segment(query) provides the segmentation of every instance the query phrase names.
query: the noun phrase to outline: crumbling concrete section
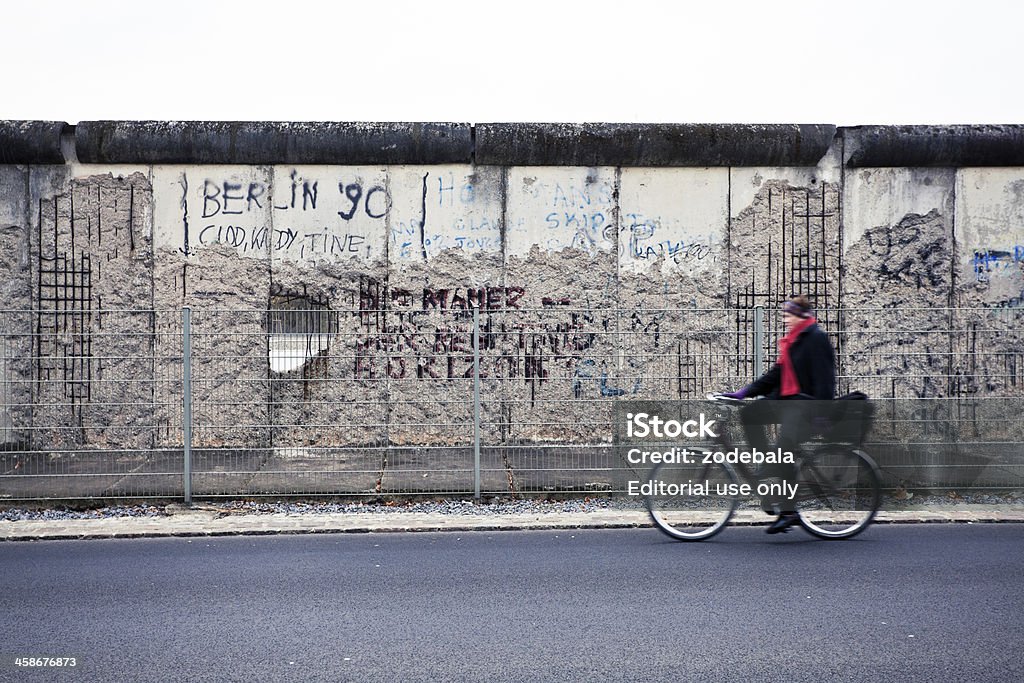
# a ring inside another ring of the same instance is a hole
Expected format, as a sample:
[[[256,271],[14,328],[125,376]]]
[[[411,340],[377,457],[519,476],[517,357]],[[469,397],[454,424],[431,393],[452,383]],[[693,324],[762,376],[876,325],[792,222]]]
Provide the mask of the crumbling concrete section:
[[[956,316],[947,308],[952,288],[952,247],[949,224],[936,209],[925,215],[910,214],[891,226],[882,226],[869,230],[845,254],[861,265],[856,271],[848,274],[845,284],[847,309],[844,360],[849,366],[860,368],[861,380],[853,387],[877,397],[935,397],[947,395],[951,366],[950,330]]]
[[[556,168],[514,167],[507,170],[505,276],[506,304],[490,353],[497,358],[496,373],[501,390],[501,452],[511,472],[510,483],[514,490],[543,488],[565,463],[537,462],[546,452],[533,450],[531,445],[549,443],[601,443],[609,438],[610,398],[619,394],[619,383],[624,365],[617,334],[618,256],[617,170],[609,167]],[[563,408],[571,403],[579,409],[570,413]]]
[[[502,214],[504,203],[504,176],[502,168],[461,166],[399,167],[391,174],[395,201],[390,221],[389,266],[384,297],[385,317],[369,341],[382,350],[371,363],[385,377],[390,406],[389,425],[398,445],[409,446],[432,444],[447,449],[472,444],[473,406],[473,310],[479,311],[481,327],[498,326],[508,304],[503,269]],[[388,467],[396,471],[406,466],[399,462],[390,462]],[[408,429],[413,424],[423,425],[419,430]],[[487,357],[486,341],[482,353]]]
[[[12,448],[29,443],[30,435],[33,369],[31,365],[32,343],[30,337],[14,334],[15,330],[32,329],[34,321],[31,312],[31,275],[28,232],[29,172],[27,166],[0,166],[0,234],[0,299],[3,309],[0,313],[0,327],[3,331],[0,341],[0,447]]]
[[[839,264],[840,186],[820,180],[809,170],[801,184],[794,185],[787,179],[775,179],[755,173],[746,178],[734,178],[735,183],[746,183],[759,187],[751,203],[744,207],[734,207],[729,239],[729,282],[734,306],[743,307],[759,304],[777,305],[798,292],[806,295],[822,310],[837,305],[839,297]]]
[[[607,424],[607,401],[600,401],[601,388],[617,387],[622,368],[618,342],[616,313],[618,256],[616,198],[618,181],[616,170],[608,167],[547,169],[515,167],[508,172],[506,282],[511,305],[507,305],[499,353],[515,361],[509,365],[504,399],[507,403],[508,441],[517,444],[549,440],[575,433],[578,439],[601,438],[601,425]],[[577,401],[581,412],[569,416],[558,408],[567,401]]]
[[[72,177],[62,167],[33,168],[30,183],[34,201],[30,206],[29,256],[35,324],[34,347],[33,440],[55,450],[78,447],[150,448],[154,445],[151,429],[155,399],[155,384],[145,378],[152,375],[153,351],[153,300],[152,193],[147,173],[130,169]]]
[[[842,389],[863,391],[874,397],[933,397],[947,395],[952,366],[950,331],[955,323],[955,313],[949,310],[954,285],[952,220],[954,215],[955,172],[948,169],[910,169],[866,168],[848,172],[845,190],[844,257],[843,282],[844,334],[841,339],[843,363],[857,370]]]
[[[721,359],[710,373],[719,378],[715,390],[741,387],[756,376],[756,358],[763,358],[763,370],[767,370],[777,357],[777,341],[784,333],[780,312],[782,301],[801,293],[810,299],[820,326],[830,334],[837,348],[842,325],[835,312],[841,303],[842,292],[841,221],[841,187],[834,161],[815,168],[759,168],[733,169],[730,175],[730,193],[731,217],[728,242],[727,283],[730,333],[725,336],[728,347],[718,347],[712,357]],[[762,339],[754,336],[756,307],[764,307]]]
[[[1024,320],[1024,173],[1015,168],[1001,169],[960,169],[957,174],[957,196],[955,233],[957,248],[955,304],[959,308],[957,326],[963,333],[956,336],[955,395],[1018,396],[1024,386],[1024,342],[1021,331]]]
[[[169,345],[160,349],[157,357],[171,360],[179,343],[173,332],[181,329],[181,308],[191,308],[192,379],[196,428],[193,435],[195,447],[265,447],[269,436],[269,386],[264,312],[270,293],[270,255],[273,244],[271,217],[271,169],[259,166],[154,166],[152,171],[155,208],[152,230],[156,256],[154,303],[159,312],[159,339]],[[170,446],[180,442],[180,418],[172,408],[165,418]],[[174,367],[165,367],[166,376],[174,377]]]
[[[635,399],[693,398],[721,388],[730,355],[734,353],[735,330],[732,317],[721,312],[730,305],[728,294],[730,172],[728,168],[626,169],[620,171],[619,213],[620,222],[618,290],[621,307],[617,322],[623,365],[613,389]]]
[[[380,308],[369,302],[376,283],[386,281],[388,247],[385,229],[393,201],[385,168],[378,166],[274,166],[273,171],[272,234],[268,333],[270,391],[269,412],[272,449],[264,469],[283,473],[304,461],[328,483],[335,476],[345,476],[356,491],[378,491],[387,440],[387,386],[381,377],[364,377],[362,364],[367,355],[358,344],[365,329],[382,316],[382,309],[363,312],[363,307]]]
[[[28,166],[0,166],[0,206],[0,253],[4,254],[0,262],[0,299],[5,310],[23,310],[31,307],[30,272],[28,231],[29,177]]]
[[[956,236],[960,255],[956,270],[961,305],[982,305],[995,308],[1024,308],[1024,173],[1019,169],[962,169],[957,173]]]

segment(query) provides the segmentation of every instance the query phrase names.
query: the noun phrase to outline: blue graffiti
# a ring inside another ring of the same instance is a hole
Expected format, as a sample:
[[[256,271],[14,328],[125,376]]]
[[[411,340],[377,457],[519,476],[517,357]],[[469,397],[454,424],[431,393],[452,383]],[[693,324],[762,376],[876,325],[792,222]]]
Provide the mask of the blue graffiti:
[[[604,214],[600,212],[589,214],[585,213],[551,212],[545,218],[548,229],[557,229],[561,227],[574,227],[578,231],[582,229],[596,232],[605,224],[606,218]]]
[[[984,279],[985,274],[1004,271],[1024,262],[1024,246],[1016,245],[1009,251],[988,249],[984,250],[976,250],[973,255],[972,264],[974,272],[979,280]]]
[[[1005,299],[986,306],[993,308],[1013,309],[1024,308],[1024,290],[1022,290],[1017,296]]]
[[[486,237],[478,238],[462,236],[454,236],[455,244],[458,248],[468,250],[477,250],[488,249],[496,245],[495,241],[490,237]]]
[[[625,389],[608,387],[607,376],[607,372],[602,372],[599,383],[601,396],[608,397],[621,396],[627,393]]]
[[[458,201],[462,204],[473,204],[475,201],[475,188],[472,183],[468,183],[458,186],[455,185],[454,174],[448,172],[448,184],[445,184],[444,178],[438,176],[438,206],[443,206],[447,203],[448,206],[454,206],[456,190],[458,192]]]

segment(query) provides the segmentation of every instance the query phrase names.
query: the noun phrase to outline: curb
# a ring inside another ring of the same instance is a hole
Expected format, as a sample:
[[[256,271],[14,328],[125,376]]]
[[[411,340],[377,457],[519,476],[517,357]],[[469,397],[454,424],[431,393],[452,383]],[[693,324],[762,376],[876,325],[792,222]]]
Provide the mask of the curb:
[[[66,520],[58,522],[50,520],[0,521],[0,541],[74,540],[128,538],[193,537],[358,533],[463,532],[482,531],[532,531],[541,530],[651,528],[652,524],[646,512],[634,511],[509,515],[458,515],[431,513],[344,514],[227,514],[211,510],[187,510],[166,516],[143,518],[134,517]],[[875,524],[991,523],[1024,523],[1024,507],[1011,509],[910,511],[878,513]],[[736,526],[759,526],[770,521],[763,513],[739,511],[729,523]]]

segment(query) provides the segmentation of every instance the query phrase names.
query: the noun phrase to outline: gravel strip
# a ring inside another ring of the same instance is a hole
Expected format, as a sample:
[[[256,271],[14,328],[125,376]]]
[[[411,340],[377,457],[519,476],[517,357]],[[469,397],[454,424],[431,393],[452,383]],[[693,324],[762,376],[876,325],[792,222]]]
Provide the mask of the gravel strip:
[[[86,510],[75,510],[56,508],[34,509],[11,508],[0,511],[0,520],[11,521],[59,521],[77,519],[95,519],[137,517],[157,517],[170,515],[165,506],[143,504],[132,506],[115,506]]]
[[[642,498],[589,498],[552,501],[536,499],[494,500],[485,503],[468,500],[425,500],[402,502],[336,502],[236,500],[232,501],[197,502],[191,509],[217,513],[223,516],[238,515],[285,514],[291,515],[424,513],[461,516],[545,515],[610,511],[645,510]],[[0,521],[57,521],[83,519],[146,518],[169,516],[190,509],[179,503],[110,506],[92,509],[73,509],[53,507],[21,508],[14,507],[0,510]],[[966,508],[970,506],[1024,506],[1024,491],[996,492],[934,492],[929,495],[917,495],[905,500],[885,500],[881,509],[892,512]]]
[[[419,501],[403,503],[344,503],[285,501],[229,501],[212,503],[206,502],[196,503],[192,509],[217,512],[223,515],[266,514],[316,515],[321,514],[369,514],[424,513],[465,516],[584,513],[608,510],[644,510],[642,501],[634,499],[578,499],[559,501],[521,499],[509,501],[482,503],[460,500]],[[11,508],[0,511],[0,520],[15,521],[34,521],[168,516],[189,509],[180,503],[172,503],[164,505],[146,504],[134,506],[116,506],[85,510],[77,510],[53,508],[41,509]]]

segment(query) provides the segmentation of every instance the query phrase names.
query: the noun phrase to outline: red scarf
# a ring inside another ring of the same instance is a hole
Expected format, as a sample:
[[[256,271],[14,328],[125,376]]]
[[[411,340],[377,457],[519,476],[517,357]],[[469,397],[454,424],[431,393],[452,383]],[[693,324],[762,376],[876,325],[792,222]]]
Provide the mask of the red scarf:
[[[779,354],[778,363],[781,368],[781,385],[780,396],[785,397],[800,394],[800,386],[790,356],[790,347],[801,333],[816,322],[815,317],[808,317],[795,324],[785,336],[778,340]]]

